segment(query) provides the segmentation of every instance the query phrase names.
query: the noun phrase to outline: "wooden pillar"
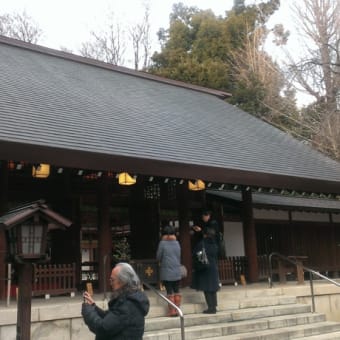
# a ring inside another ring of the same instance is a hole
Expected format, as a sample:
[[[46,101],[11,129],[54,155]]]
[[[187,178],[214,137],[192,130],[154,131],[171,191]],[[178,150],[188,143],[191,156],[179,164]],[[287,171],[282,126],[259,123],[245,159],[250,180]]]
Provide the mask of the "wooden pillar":
[[[248,259],[248,279],[250,282],[254,282],[258,281],[258,268],[257,249],[257,245],[255,225],[253,217],[252,196],[251,190],[242,189],[242,214],[244,234],[245,252]]]
[[[213,209],[212,213],[213,217],[217,222],[219,226],[219,231],[223,233],[224,233],[224,224],[223,207],[223,203],[218,201],[214,201],[213,204]]]
[[[5,233],[4,229],[0,227],[0,299],[4,299],[6,296],[6,281],[4,280],[6,277],[6,255],[7,247]],[[7,161],[1,161],[0,164],[0,216],[7,211],[8,207],[8,172]]]
[[[183,281],[184,286],[190,285],[192,278],[192,259],[191,238],[189,222],[190,215],[189,204],[189,198],[187,186],[182,185],[178,187],[177,193],[178,195],[178,208],[179,228],[179,232],[180,236],[179,240],[181,247],[181,259],[182,263],[186,266],[188,273],[187,277]]]
[[[105,173],[102,178],[99,184],[98,201],[98,276],[99,284],[98,288],[100,292],[108,291],[109,287],[109,280],[111,272],[112,246],[112,235],[110,221],[111,192],[110,187],[110,180]]]
[[[18,296],[17,319],[17,335],[16,340],[30,340],[31,318],[31,307],[32,285],[32,263],[26,263],[18,265]]]
[[[72,219],[73,224],[71,228],[71,234],[72,240],[71,238],[72,247],[74,255],[74,260],[76,267],[76,286],[79,287],[81,286],[81,222],[80,201],[80,197],[77,195],[72,198],[72,216],[71,221]]]
[[[54,179],[50,181],[42,182],[47,188],[48,195],[47,197],[47,203],[51,204],[59,213],[68,218],[73,222],[72,226],[66,230],[55,230],[50,232],[51,238],[51,262],[59,264],[68,263],[76,263],[76,265],[80,266],[80,234],[79,217],[76,216],[77,210],[74,205],[80,202],[75,202],[72,196],[71,174],[69,169],[64,169],[64,172]],[[77,284],[79,283],[80,277],[80,272],[77,276]]]

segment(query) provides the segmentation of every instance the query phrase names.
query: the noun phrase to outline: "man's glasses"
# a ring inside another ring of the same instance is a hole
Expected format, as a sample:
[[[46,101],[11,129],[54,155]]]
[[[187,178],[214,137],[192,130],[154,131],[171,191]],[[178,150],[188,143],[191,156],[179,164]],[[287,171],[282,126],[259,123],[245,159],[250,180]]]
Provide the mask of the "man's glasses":
[[[110,284],[111,284],[117,280],[118,279],[110,277]]]

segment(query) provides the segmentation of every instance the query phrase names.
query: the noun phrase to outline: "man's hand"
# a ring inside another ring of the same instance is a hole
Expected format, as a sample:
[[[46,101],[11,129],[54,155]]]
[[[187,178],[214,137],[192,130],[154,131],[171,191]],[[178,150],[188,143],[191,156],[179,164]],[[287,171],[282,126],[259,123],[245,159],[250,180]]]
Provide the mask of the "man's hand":
[[[84,303],[92,305],[92,304],[96,304],[95,303],[91,295],[86,291],[85,291],[83,295],[84,299]]]
[[[199,232],[203,229],[202,228],[196,225],[192,227],[193,230],[197,232]]]

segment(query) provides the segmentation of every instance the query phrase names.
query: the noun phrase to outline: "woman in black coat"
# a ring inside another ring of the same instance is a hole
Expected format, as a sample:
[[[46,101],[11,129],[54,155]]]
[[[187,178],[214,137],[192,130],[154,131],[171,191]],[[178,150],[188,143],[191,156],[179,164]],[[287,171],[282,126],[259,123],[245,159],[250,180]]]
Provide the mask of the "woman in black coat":
[[[218,248],[215,241],[215,233],[213,229],[206,229],[204,233],[202,240],[198,243],[194,249],[193,254],[194,260],[193,258],[194,268],[192,286],[195,290],[203,291],[208,308],[202,312],[204,313],[209,314],[216,314],[217,298],[217,292],[219,289],[218,259]],[[196,261],[196,256],[197,252],[201,251],[204,246],[209,263],[209,264],[205,269],[200,266],[194,264],[198,261]]]

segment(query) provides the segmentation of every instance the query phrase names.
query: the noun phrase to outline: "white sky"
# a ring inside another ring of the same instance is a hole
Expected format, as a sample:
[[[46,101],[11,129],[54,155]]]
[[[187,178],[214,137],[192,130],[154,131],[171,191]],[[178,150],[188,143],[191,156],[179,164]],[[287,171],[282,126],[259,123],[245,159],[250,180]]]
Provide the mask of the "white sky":
[[[89,38],[89,32],[105,26],[105,21],[110,13],[114,13],[115,17],[122,23],[130,26],[134,23],[141,21],[144,14],[143,3],[148,3],[150,8],[150,19],[152,31],[152,40],[155,45],[157,44],[157,38],[156,33],[160,27],[167,28],[169,23],[169,14],[171,13],[173,3],[182,2],[186,5],[191,6],[196,6],[201,9],[212,9],[216,15],[224,15],[226,10],[230,10],[233,5],[233,0],[124,0],[26,0],[0,0],[0,14],[6,13],[26,11],[38,24],[42,28],[43,34],[39,43],[46,46],[54,48],[59,48],[62,46],[72,50],[77,51],[82,43]],[[282,2],[280,13],[286,13],[287,3],[294,0],[286,0]],[[283,22],[286,15],[275,15],[280,22],[280,16]],[[249,0],[245,3],[256,2],[256,1]]]

